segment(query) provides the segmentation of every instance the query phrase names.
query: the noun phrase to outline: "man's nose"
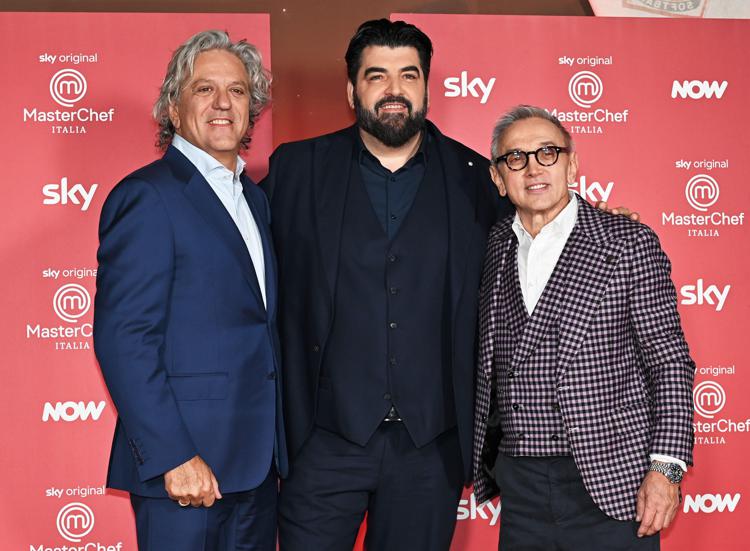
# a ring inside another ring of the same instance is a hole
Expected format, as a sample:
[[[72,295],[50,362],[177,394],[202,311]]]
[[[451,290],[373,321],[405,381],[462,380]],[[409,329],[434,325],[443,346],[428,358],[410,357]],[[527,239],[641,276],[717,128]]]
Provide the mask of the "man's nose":
[[[217,109],[228,110],[231,106],[231,102],[229,97],[229,93],[227,90],[223,90],[219,88],[216,92],[214,96],[213,107]]]
[[[401,84],[400,79],[391,79],[388,84],[386,89],[386,93],[390,95],[397,96],[401,95]]]
[[[526,167],[524,169],[527,174],[532,175],[538,174],[544,167],[538,161],[535,154],[529,154]]]

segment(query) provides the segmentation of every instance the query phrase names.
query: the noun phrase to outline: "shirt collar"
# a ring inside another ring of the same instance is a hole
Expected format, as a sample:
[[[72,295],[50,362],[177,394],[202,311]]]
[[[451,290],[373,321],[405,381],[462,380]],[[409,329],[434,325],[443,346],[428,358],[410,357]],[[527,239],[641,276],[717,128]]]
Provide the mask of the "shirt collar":
[[[208,181],[212,174],[221,173],[222,171],[231,172],[223,164],[213,157],[177,134],[173,134],[172,145],[187,157],[195,166],[204,178]],[[246,164],[244,160],[238,156],[237,161],[236,168],[233,175],[235,181],[239,182],[239,178],[243,171]]]
[[[545,234],[554,234],[564,236],[569,236],[573,229],[577,220],[578,203],[574,192],[568,190],[569,199],[568,203],[558,214],[555,218],[544,226],[538,235]],[[524,237],[529,240],[534,240],[526,230],[520,220],[517,211],[513,221],[512,228],[518,239],[520,240]]]
[[[427,126],[422,131],[423,136],[418,149],[414,155],[407,162],[402,168],[405,168],[416,162],[422,162],[426,164],[427,160],[427,144],[431,139]],[[379,161],[366,147],[357,128],[356,131],[356,142],[354,152],[355,158],[361,165],[365,158],[376,162],[378,166],[382,166]]]

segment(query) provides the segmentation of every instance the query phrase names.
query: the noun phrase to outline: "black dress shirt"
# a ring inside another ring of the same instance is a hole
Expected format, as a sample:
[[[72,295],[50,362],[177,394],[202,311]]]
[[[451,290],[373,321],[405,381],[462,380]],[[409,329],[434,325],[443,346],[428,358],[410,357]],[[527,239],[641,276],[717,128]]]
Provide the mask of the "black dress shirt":
[[[402,167],[393,173],[381,164],[379,160],[369,152],[360,138],[356,150],[357,159],[360,170],[362,181],[370,199],[375,213],[389,239],[394,237],[412,205],[425,172],[427,159],[426,150],[426,142],[430,142],[429,133],[425,133],[417,153]]]

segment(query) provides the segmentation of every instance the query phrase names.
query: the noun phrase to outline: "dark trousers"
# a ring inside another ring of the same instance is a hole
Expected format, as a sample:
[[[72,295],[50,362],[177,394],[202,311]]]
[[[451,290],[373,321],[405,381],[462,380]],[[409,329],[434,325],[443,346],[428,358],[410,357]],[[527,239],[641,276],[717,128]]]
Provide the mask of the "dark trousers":
[[[453,428],[421,448],[416,449],[402,422],[384,422],[364,448],[317,426],[290,467],[290,477],[282,481],[279,508],[279,542],[281,551],[351,551],[363,519],[367,512],[367,528],[364,547],[369,551],[440,551],[449,549],[456,521],[457,507],[462,487],[462,466],[457,430]]]
[[[659,551],[659,534],[642,538],[637,537],[638,522],[615,520],[601,511],[592,500],[584,486],[579,472],[572,457],[511,457],[500,453],[495,468],[495,478],[501,490],[502,509],[499,551]]]
[[[139,551],[164,551],[169,550],[192,551],[275,551],[276,547],[277,477],[274,468],[265,481],[258,487],[250,491],[226,494],[211,507],[181,507],[177,502],[167,498],[153,498],[131,495],[131,502],[135,513],[138,547]]]

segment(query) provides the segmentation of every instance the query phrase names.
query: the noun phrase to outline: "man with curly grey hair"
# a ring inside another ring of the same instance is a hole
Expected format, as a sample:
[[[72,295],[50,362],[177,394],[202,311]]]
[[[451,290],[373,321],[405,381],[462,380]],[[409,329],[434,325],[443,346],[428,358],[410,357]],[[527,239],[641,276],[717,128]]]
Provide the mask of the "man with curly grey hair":
[[[101,212],[94,332],[95,351],[118,414],[108,473],[108,487],[129,491],[135,515],[139,550],[275,549],[277,476],[287,471],[281,406],[276,308],[276,277],[269,223],[269,207],[264,195],[243,172],[245,163],[237,154],[250,141],[249,132],[268,99],[270,80],[256,48],[244,41],[232,42],[226,32],[208,31],[195,34],[173,54],[153,113],[159,125],[158,143],[165,151],[163,158],[129,175],[112,190]]]

